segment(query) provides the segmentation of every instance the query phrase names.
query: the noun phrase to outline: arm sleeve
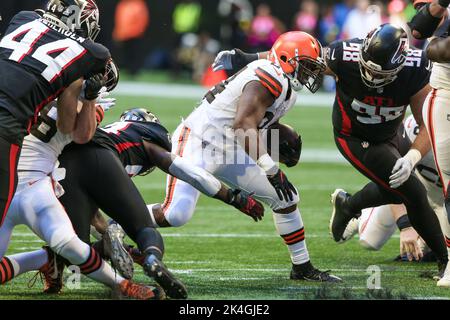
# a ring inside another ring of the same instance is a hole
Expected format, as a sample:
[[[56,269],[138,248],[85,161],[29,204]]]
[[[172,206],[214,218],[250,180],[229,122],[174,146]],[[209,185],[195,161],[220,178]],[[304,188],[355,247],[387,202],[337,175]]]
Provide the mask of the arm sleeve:
[[[184,181],[188,183],[201,192],[205,194],[210,197],[214,196],[218,193],[221,188],[221,182],[212,175],[203,169],[192,165],[189,162],[182,158],[177,156],[169,168],[169,173],[175,177]]]

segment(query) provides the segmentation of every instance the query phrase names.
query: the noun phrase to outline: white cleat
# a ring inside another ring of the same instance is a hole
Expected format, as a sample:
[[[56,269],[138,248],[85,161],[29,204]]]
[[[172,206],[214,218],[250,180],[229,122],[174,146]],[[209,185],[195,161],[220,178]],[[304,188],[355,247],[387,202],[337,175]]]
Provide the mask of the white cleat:
[[[339,242],[339,244],[343,243],[349,240],[355,236],[357,233],[358,235],[359,227],[359,218],[352,218],[348,224],[343,234],[342,239],[344,241]]]
[[[447,263],[447,265],[443,275],[439,281],[437,282],[437,286],[440,287],[445,287],[450,288],[450,263]]]

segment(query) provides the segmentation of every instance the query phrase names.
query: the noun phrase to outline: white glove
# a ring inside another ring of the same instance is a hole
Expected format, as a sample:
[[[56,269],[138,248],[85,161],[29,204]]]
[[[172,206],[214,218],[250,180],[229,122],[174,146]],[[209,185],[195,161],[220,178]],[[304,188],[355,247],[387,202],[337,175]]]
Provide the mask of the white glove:
[[[389,183],[391,188],[396,188],[400,187],[403,183],[407,181],[412,171],[416,164],[422,157],[420,152],[415,149],[411,149],[405,156],[397,160],[393,168]]]
[[[214,61],[212,65],[213,71],[215,72],[221,70],[229,70],[233,68],[232,63],[232,57],[236,52],[234,49],[232,50],[228,50],[219,52]]]
[[[102,89],[100,92],[98,99],[97,97],[96,105],[100,106],[105,112],[114,107],[116,103],[116,99],[114,98],[109,98],[107,97],[111,94],[108,92],[107,92],[105,86],[104,88],[105,90]]]

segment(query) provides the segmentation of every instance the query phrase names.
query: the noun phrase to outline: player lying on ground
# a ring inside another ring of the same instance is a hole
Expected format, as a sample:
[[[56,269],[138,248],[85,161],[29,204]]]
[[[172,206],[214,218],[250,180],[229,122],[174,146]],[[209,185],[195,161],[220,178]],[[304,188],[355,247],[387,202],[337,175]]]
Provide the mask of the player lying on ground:
[[[97,130],[91,143],[84,145],[72,145],[66,148],[60,157],[61,166],[66,172],[65,178],[60,181],[65,191],[60,200],[64,207],[75,231],[82,240],[89,244],[90,223],[93,217],[100,208],[123,227],[132,240],[136,242],[143,256],[142,263],[145,272],[156,280],[165,290],[168,296],[174,298],[187,298],[186,288],[159,262],[155,267],[154,249],[158,251],[158,257],[162,257],[164,250],[162,239],[158,232],[158,242],[154,244],[148,234],[154,230],[147,206],[130,177],[149,173],[156,167],[190,183],[209,196],[219,199],[233,206],[257,220],[262,218],[264,210],[263,206],[251,197],[240,194],[239,190],[230,190],[209,174],[198,168],[192,167],[188,162],[170,153],[170,142],[168,132],[154,115],[144,109],[133,109],[122,114],[120,121]],[[97,247],[102,254],[106,252],[111,254],[116,266],[127,278],[131,278],[133,272],[132,261],[121,247],[121,235],[110,234],[111,245],[107,248]],[[62,285],[62,268],[58,268],[52,283],[53,291],[60,292]],[[30,257],[39,254],[39,252],[29,253]]]
[[[409,221],[406,210],[405,205],[385,205],[380,207],[363,209],[360,217],[352,219],[348,225],[343,235],[343,240],[347,241],[355,234],[359,233],[359,240],[361,245],[366,248],[372,250],[380,250],[391,237],[394,233],[397,226],[400,230],[400,256],[405,257],[410,261],[413,259],[418,260],[422,257],[424,244],[417,233],[412,227]],[[415,168],[415,173],[425,187],[431,207],[433,208],[440,222],[441,228],[444,232],[448,251],[450,250],[450,226],[443,205],[442,185],[435,167],[433,155],[431,151],[419,161]],[[418,134],[419,127],[411,114],[406,120],[402,129],[402,137],[409,138],[410,141],[414,141]]]
[[[415,174],[410,175],[414,165],[431,149],[422,118],[422,105],[429,91],[430,63],[422,50],[410,50],[405,30],[386,23],[370,32],[365,39],[355,39],[333,42],[327,50],[327,67],[326,74],[334,76],[337,82],[335,102],[333,108],[333,125],[336,145],[345,158],[359,171],[374,182],[352,196],[342,191],[334,192],[332,199],[334,208],[332,233],[335,241],[341,241],[343,232],[351,219],[360,215],[362,209],[394,203],[405,203],[411,223],[420,235],[437,256],[440,275],[442,275],[448,260],[448,256],[444,239],[439,223],[426,197],[426,190]],[[219,53],[215,63],[215,69],[236,69],[255,59],[267,57],[267,53],[255,54],[246,54],[239,50]],[[411,147],[409,144],[399,144],[402,140],[397,137],[398,128],[401,124],[408,104],[421,128],[419,135]]]
[[[0,68],[1,72],[0,83],[0,227],[4,220],[17,185],[17,165],[23,140],[36,120],[41,109],[55,98],[60,97],[59,101],[64,101],[64,109],[57,110],[61,112],[75,114],[82,81],[100,72],[104,72],[105,66],[110,56],[108,49],[94,41],[99,31],[99,10],[93,0],[49,0],[43,18],[35,12],[22,11],[13,17],[0,43]],[[74,122],[64,120],[62,116],[57,126],[62,132],[69,133],[73,131]],[[85,98],[91,98],[88,93]],[[94,103],[95,97],[90,100]]]
[[[103,114],[103,108],[99,105],[92,109],[90,104],[83,103],[80,111],[76,117],[75,129],[73,134],[64,134],[56,129],[57,116],[56,101],[42,111],[36,124],[32,127],[31,134],[25,138],[18,166],[19,170],[19,177],[18,190],[14,197],[8,214],[3,225],[0,229],[0,256],[3,257],[0,264],[1,284],[25,272],[39,269],[45,272],[49,283],[45,290],[50,293],[53,289],[51,275],[56,268],[57,261],[54,252],[62,256],[69,264],[78,266],[81,273],[96,281],[104,284],[115,290],[117,286],[119,292],[124,296],[141,299],[158,299],[164,296],[162,289],[135,284],[115,274],[109,264],[103,261],[97,251],[78,238],[63,207],[57,198],[63,191],[57,182],[63,177],[63,172],[57,168],[57,158],[65,146],[73,140],[80,130],[88,141],[94,135],[97,124],[96,116]],[[37,235],[46,242],[49,248],[30,253],[21,253],[3,258],[10,240],[13,229],[17,224],[25,224]],[[96,77],[86,81],[85,87],[95,87],[98,92],[104,82]],[[113,101],[109,100],[102,100],[109,107]],[[81,121],[91,124],[88,128]],[[97,114],[96,108],[102,110]]]
[[[334,282],[342,279],[317,269],[311,263],[305,241],[305,230],[298,206],[299,198],[297,190],[267,152],[260,138],[260,130],[265,129],[274,124],[289,111],[295,103],[298,91],[304,86],[314,93],[320,88],[325,67],[320,42],[305,32],[290,32],[280,36],[274,44],[269,60],[255,61],[233,76],[219,84],[205,95],[200,106],[176,129],[172,139],[172,151],[198,167],[203,168],[220,180],[244,191],[265,203],[272,209],[276,229],[288,248],[291,257],[292,267],[290,278],[296,280],[325,281]],[[190,220],[194,212],[200,193],[190,185],[168,176],[166,198],[162,206],[155,206],[152,212],[158,226],[182,226]]]

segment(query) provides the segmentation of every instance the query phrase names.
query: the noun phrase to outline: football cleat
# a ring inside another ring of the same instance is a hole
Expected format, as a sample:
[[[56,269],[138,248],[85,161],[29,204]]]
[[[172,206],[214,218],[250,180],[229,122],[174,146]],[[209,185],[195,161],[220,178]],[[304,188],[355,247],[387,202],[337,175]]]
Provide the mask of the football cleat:
[[[123,241],[125,234],[122,228],[117,224],[110,224],[107,228],[105,233],[103,237],[103,246],[105,255],[110,258],[113,268],[117,270],[124,278],[129,279],[133,278],[134,270],[133,259],[124,246]]]
[[[358,235],[359,227],[359,218],[352,218],[345,229],[342,237],[344,240],[338,243],[343,243],[349,240],[355,236],[357,233]]]
[[[317,269],[312,266],[306,270],[300,270],[297,265],[293,265],[291,270],[290,277],[291,280],[301,280],[317,282],[332,282],[330,283],[342,282],[342,279],[336,276],[329,273],[329,271],[321,271]]]
[[[447,265],[443,273],[441,275],[441,269],[440,272],[441,276],[437,283],[437,286],[440,287],[450,287],[450,265],[448,262]],[[443,264],[439,264],[439,268],[442,269]]]
[[[350,211],[346,204],[346,200],[350,195],[341,189],[336,189],[331,196],[331,202],[333,206],[332,216],[331,216],[329,228],[332,235],[335,241],[339,243],[349,240],[344,237],[344,233],[350,221],[354,218],[354,214]]]
[[[134,283],[129,280],[123,280],[119,285],[118,289],[119,289],[121,295],[128,298],[142,300],[165,300],[165,293],[161,288],[157,287],[148,286]]]
[[[48,259],[47,263],[39,269],[36,275],[29,284],[31,288],[34,284],[38,275],[40,276],[44,284],[44,288],[43,292],[47,294],[57,294],[61,293],[63,286],[63,273],[65,265],[63,259],[53,251],[47,246],[42,247],[47,251]]]
[[[130,255],[134,262],[135,263],[141,266],[143,266],[145,261],[145,255],[141,253],[139,249],[134,247],[130,245],[125,245],[125,247],[129,255]]]
[[[148,255],[145,260],[143,267],[144,270],[147,275],[152,278],[163,288],[166,293],[168,297],[176,299],[187,299],[187,290],[184,284],[173,275],[167,268],[162,261],[161,261],[153,255]]]

